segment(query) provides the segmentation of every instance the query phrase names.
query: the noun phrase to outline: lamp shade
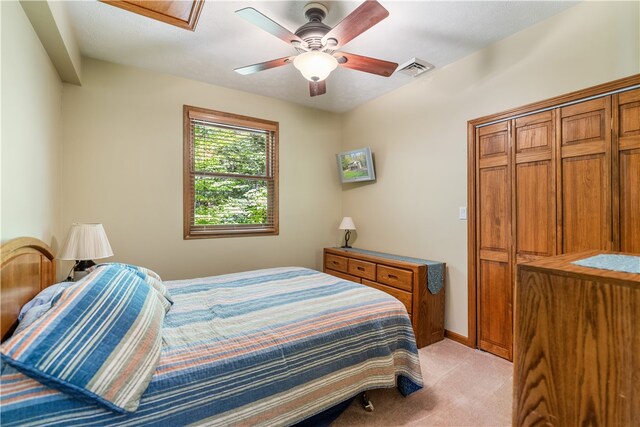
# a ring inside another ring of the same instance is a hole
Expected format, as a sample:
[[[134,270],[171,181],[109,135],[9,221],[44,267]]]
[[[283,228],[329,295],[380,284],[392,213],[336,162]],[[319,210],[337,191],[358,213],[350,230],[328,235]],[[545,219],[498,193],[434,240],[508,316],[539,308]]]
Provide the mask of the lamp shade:
[[[351,217],[344,217],[339,227],[340,230],[356,230],[355,224],[354,223]]]
[[[315,82],[325,80],[333,70],[337,67],[338,63],[335,57],[327,53],[318,51],[310,51],[297,55],[294,60],[294,65],[307,80]]]
[[[113,252],[102,224],[82,223],[74,223],[69,232],[58,258],[64,260],[88,260],[99,259],[113,256]]]

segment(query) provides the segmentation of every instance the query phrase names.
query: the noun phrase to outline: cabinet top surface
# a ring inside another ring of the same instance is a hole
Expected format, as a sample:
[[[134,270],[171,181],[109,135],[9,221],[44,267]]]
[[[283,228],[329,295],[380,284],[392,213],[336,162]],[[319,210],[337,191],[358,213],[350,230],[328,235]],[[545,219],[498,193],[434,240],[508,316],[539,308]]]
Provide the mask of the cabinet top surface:
[[[415,264],[433,266],[443,264],[443,262],[396,255],[386,253],[354,248],[342,248],[335,247],[331,248],[324,248],[336,254],[348,255],[352,254],[363,255],[381,258],[399,261]]]
[[[640,274],[623,272],[583,266],[572,264],[572,262],[603,254],[608,254],[638,256],[638,254],[624,253],[595,250],[590,251],[561,255],[518,264],[518,271],[524,270],[535,271],[544,271],[552,273],[571,275],[576,277],[595,280],[610,279],[633,283],[634,284],[640,284]]]

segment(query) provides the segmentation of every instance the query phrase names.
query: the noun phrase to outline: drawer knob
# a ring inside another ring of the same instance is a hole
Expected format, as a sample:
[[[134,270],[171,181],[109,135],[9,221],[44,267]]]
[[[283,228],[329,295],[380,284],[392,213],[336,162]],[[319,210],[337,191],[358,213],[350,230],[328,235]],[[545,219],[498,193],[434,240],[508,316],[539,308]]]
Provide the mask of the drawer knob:
[[[389,279],[394,279],[394,280],[398,279],[398,277],[394,275],[390,274],[388,276]]]
[[[363,267],[359,266],[356,268],[360,271],[364,271],[365,269]]]

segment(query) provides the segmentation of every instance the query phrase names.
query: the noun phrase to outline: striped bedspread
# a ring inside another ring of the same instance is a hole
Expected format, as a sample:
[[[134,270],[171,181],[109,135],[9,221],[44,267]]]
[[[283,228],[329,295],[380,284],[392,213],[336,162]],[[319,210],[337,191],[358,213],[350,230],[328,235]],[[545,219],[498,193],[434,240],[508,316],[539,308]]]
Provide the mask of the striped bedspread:
[[[309,269],[293,267],[261,270],[206,278],[165,283],[174,300],[163,327],[163,348],[156,372],[135,414],[119,414],[74,399],[38,383],[3,363],[0,381],[0,425],[5,426],[47,425],[51,426],[90,425],[288,425],[301,421],[368,389],[398,386],[401,392],[406,395],[422,387],[422,379],[414,336],[403,304],[382,292]]]

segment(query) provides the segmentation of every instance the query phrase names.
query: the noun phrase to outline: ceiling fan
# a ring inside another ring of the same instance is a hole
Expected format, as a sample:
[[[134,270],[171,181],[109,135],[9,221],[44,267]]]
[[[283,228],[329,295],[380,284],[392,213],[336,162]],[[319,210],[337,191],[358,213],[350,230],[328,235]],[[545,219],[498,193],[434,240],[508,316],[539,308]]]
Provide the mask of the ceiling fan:
[[[310,3],[305,6],[304,13],[308,21],[293,33],[253,8],[245,8],[235,11],[239,16],[291,45],[298,51],[297,55],[280,58],[235,69],[239,74],[246,75],[292,63],[309,82],[310,96],[326,94],[326,78],[339,65],[343,67],[387,77],[394,72],[399,64],[393,62],[337,51],[350,41],[387,17],[389,13],[381,4],[374,0],[367,0],[335,26],[332,28],[322,22],[329,10],[321,3]]]

